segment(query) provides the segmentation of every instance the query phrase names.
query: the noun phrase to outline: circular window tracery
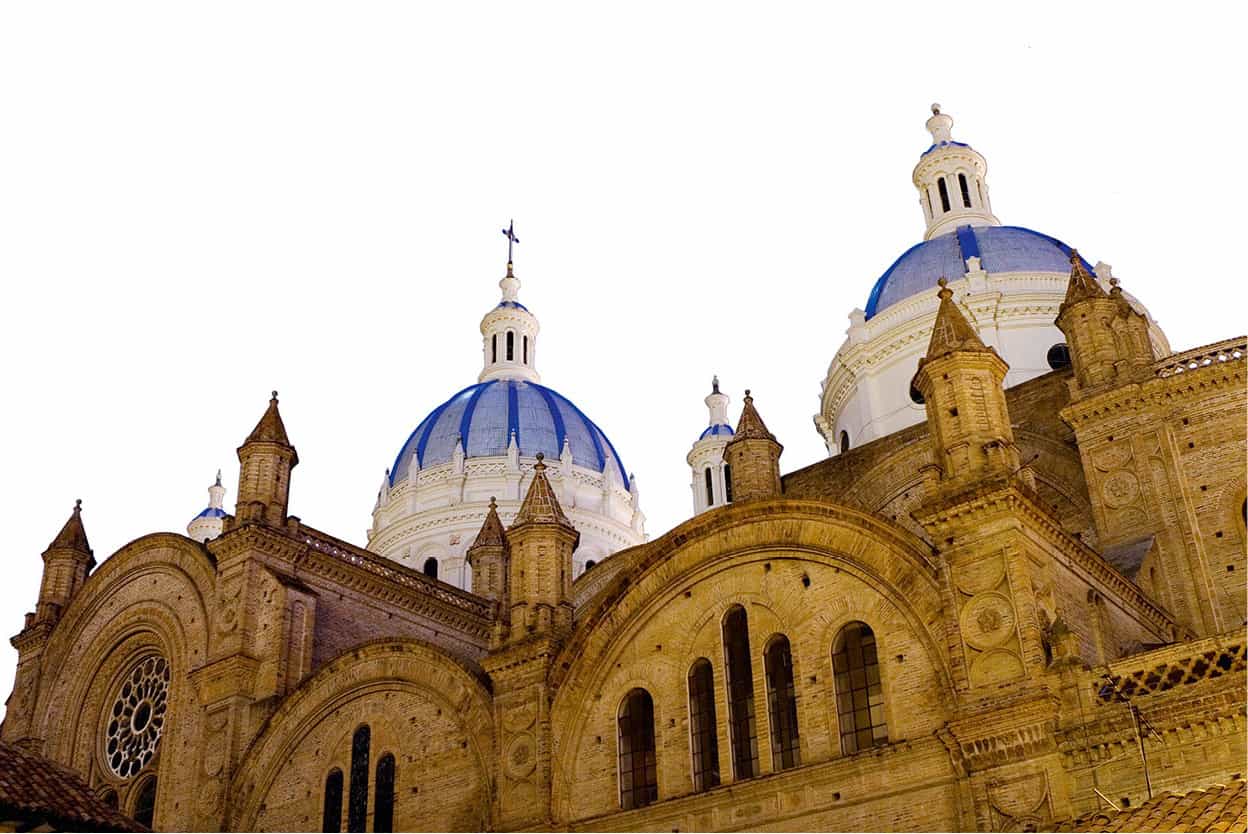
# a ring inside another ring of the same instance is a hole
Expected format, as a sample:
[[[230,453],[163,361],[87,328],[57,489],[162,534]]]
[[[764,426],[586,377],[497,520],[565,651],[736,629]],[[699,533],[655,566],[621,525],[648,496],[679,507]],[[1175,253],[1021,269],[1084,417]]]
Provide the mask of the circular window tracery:
[[[157,749],[165,722],[170,674],[168,663],[163,657],[151,655],[138,662],[122,680],[107,720],[104,742],[106,762],[112,773],[122,778],[132,777],[151,761]]]

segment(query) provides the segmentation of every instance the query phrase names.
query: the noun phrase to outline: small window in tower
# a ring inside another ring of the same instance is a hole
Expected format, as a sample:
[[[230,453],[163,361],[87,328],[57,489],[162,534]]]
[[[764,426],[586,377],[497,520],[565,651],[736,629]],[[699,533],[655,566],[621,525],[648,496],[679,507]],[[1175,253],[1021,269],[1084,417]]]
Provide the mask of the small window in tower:
[[[942,207],[942,212],[946,213],[950,211],[951,207],[948,191],[945,180],[942,178],[938,180],[938,186]]]
[[[156,777],[150,777],[142,786],[136,794],[133,807],[132,818],[143,826],[149,828],[153,826],[156,801],[157,783]]]
[[[492,346],[491,353],[491,362],[495,364],[498,360],[498,353],[497,334],[493,334],[491,342]]]
[[[438,579],[438,561],[435,557],[430,557],[425,560],[422,570],[424,574],[429,577],[434,579]]]
[[[933,216],[934,213],[933,210],[932,200],[930,188],[924,189],[926,198],[927,212],[929,218]]]
[[[704,469],[704,475],[706,495],[706,503],[709,508],[714,505],[713,480],[712,471],[709,466]]]
[[[528,356],[528,349],[529,341],[526,334],[522,339],[522,362],[527,365],[529,361]]]
[[[1057,370],[1068,368],[1071,364],[1071,359],[1068,345],[1065,343],[1057,343],[1049,348],[1046,355],[1046,360],[1050,368]]]
[[[984,205],[984,201],[981,181],[976,177],[976,183],[977,195],[979,199],[979,203],[982,207]]]
[[[731,503],[733,499],[732,494],[732,487],[731,468],[729,464],[725,464],[723,469],[725,493],[725,503]]]
[[[514,332],[510,331],[507,331],[506,336],[506,361],[514,361]]]
[[[584,572],[588,572],[591,569],[596,565],[596,560],[587,560],[584,565]]]
[[[842,430],[840,434],[839,443],[840,452],[844,453],[850,450],[850,440],[847,431]]]
[[[925,400],[924,396],[917,386],[910,384],[909,397],[915,404],[922,405],[924,404]]]
[[[960,173],[959,172],[958,177],[964,207],[970,208],[972,205],[969,193],[968,183],[964,174]]]

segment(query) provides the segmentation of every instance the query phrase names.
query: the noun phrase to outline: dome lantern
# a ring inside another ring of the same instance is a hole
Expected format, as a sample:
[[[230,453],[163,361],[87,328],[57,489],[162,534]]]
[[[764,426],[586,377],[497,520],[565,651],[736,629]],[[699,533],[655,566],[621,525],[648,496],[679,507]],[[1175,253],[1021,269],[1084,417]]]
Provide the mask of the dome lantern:
[[[506,275],[498,282],[503,295],[501,301],[483,317],[480,328],[483,339],[483,369],[477,381],[482,382],[498,379],[520,379],[532,382],[541,382],[535,365],[537,336],[540,328],[536,317],[517,299],[521,281],[515,277],[512,263],[508,261]]]
[[[955,141],[951,134],[953,118],[941,112],[940,104],[932,104],[932,115],[925,124],[932,137],[932,144],[922,155],[913,172],[913,182],[919,193],[919,200],[926,224],[925,240],[954,230],[960,226],[998,226],[999,222],[992,212],[986,179],[986,159],[966,143]]]

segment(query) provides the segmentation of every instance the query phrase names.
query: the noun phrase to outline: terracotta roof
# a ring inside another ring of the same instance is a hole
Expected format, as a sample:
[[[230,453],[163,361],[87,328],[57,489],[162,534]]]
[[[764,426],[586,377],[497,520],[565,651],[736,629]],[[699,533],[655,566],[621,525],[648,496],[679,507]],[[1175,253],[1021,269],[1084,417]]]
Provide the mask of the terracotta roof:
[[[926,355],[929,360],[957,351],[968,352],[989,352],[975,330],[952,300],[953,292],[947,286],[946,278],[941,278],[938,282],[940,286],[939,295],[940,301]]]
[[[1194,832],[1242,832],[1248,829],[1248,816],[1246,812],[1246,782],[1242,779],[1183,794],[1169,793],[1155,797],[1134,808],[1127,808],[1117,812],[1096,812],[1059,823],[1053,830],[1061,832],[1114,832],[1127,831],[1150,832],[1185,831]]]
[[[752,439],[765,439],[775,441],[774,435],[770,433],[753,404],[753,400],[749,390],[746,390],[741,415],[736,429],[733,436],[733,441]]]
[[[32,828],[44,826],[57,830],[146,831],[144,827],[103,802],[77,773],[45,758],[25,751],[11,744],[0,742],[0,824],[7,820],[20,820]]]
[[[61,530],[49,546],[48,550],[66,548],[89,554],[92,553],[81,518],[81,500],[77,500],[71,515]]]
[[[273,442],[287,446],[291,446],[278,409],[277,391],[273,391],[268,407],[260,420],[247,439],[245,443],[260,442]]]
[[[513,527],[525,523],[557,523],[572,528],[573,526],[562,509],[545,473],[544,455],[539,452],[534,467],[534,477],[524,500],[513,522]]]
[[[1107,294],[1096,279],[1086,269],[1077,251],[1072,249],[1070,258],[1071,262],[1071,272],[1067,290],[1062,307],[1089,298],[1107,298]]]
[[[506,542],[503,526],[497,512],[496,499],[492,496],[490,500],[489,509],[483,525],[469,549],[473,549],[482,546],[505,546]]]

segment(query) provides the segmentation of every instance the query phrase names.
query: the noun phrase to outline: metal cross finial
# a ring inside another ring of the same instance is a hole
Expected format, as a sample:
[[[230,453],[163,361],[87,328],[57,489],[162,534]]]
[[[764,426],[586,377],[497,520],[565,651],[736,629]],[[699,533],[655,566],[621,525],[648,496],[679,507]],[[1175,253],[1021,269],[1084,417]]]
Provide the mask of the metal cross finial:
[[[513,245],[520,242],[514,233],[514,219],[509,221],[509,226],[501,231],[507,238],[509,242],[508,247],[508,264],[511,265],[513,258]]]

